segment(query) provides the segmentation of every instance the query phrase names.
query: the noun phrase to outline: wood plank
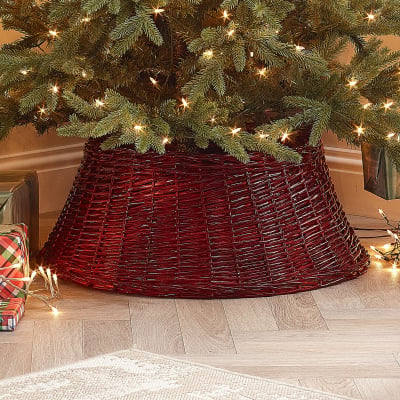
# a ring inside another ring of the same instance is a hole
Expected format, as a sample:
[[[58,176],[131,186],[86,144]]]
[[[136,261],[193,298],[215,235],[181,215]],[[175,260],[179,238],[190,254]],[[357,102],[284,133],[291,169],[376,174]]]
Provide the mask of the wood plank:
[[[185,348],[187,354],[207,354],[211,353],[226,354],[232,354],[236,353],[232,337],[222,304],[220,300],[201,300],[180,299],[176,300],[178,315],[182,331]]]
[[[0,343],[0,361],[0,379],[8,378],[13,376],[22,375],[31,372],[32,347],[32,343],[20,342],[22,343]]]
[[[62,297],[55,305],[59,311],[56,319],[63,320],[125,320],[129,321],[130,317],[129,312],[129,302],[130,296],[88,288],[71,282],[64,281],[60,281],[60,288]],[[53,320],[54,316],[42,302],[36,299],[30,298],[24,318],[32,320]]]
[[[355,381],[360,393],[361,393],[363,400],[398,400],[400,397],[400,378],[379,378],[381,379],[373,378],[356,378]]]
[[[0,331],[0,343],[32,343],[33,339],[34,321],[22,318],[19,322],[15,331],[10,332],[4,331]]]
[[[83,321],[83,354],[84,358],[94,357],[98,355],[117,351],[130,348],[133,344],[130,321],[106,320],[95,320],[97,321],[90,320],[88,321]]]
[[[367,353],[371,354],[390,353],[396,348],[400,348],[400,332],[394,333],[395,332],[387,333],[382,332],[376,333],[372,330],[361,330],[356,332],[346,331],[295,331],[261,332],[243,333],[235,335],[235,343],[238,354],[261,354],[265,352],[286,353],[303,353],[306,355],[311,352],[328,354],[329,353],[341,353],[350,352],[363,354]]]
[[[185,352],[181,331],[174,299],[153,298],[141,297],[132,297],[129,302],[130,308],[131,322],[133,342],[138,349],[163,354],[181,354]]]
[[[222,303],[230,329],[233,335],[237,333],[246,332],[264,331],[277,330],[278,328],[270,306],[267,300],[263,298],[254,298],[234,299],[222,300]]]
[[[345,396],[356,399],[363,399],[357,387],[355,382],[353,378],[321,377],[308,377],[304,378],[300,378],[300,384],[301,386],[326,392],[334,393],[335,394]]]
[[[321,314],[322,314],[325,320],[360,320],[381,321],[392,320],[395,325],[400,326],[400,308],[367,308],[365,309],[355,309],[351,310],[347,309],[331,310],[321,310]]]
[[[241,373],[259,376],[272,379],[279,379],[279,377],[295,378],[324,377],[346,378],[351,377],[385,377],[400,378],[400,368],[393,358],[391,354],[377,354],[371,355],[367,353],[362,354],[349,352],[341,354],[328,354],[314,353],[310,354],[302,353],[293,354],[289,352],[284,354],[269,352],[263,352],[265,353],[228,355],[219,354],[197,355],[178,355],[177,358],[209,365]]]
[[[327,328],[326,324],[310,292],[302,292],[302,293],[280,296],[269,297],[267,300],[271,307],[278,327],[281,330],[298,330],[302,329],[307,330],[326,330]]]
[[[362,301],[353,280],[340,284],[312,291],[312,295],[320,311],[325,310],[341,310],[345,309],[356,310],[366,308]]]
[[[59,366],[75,362],[83,358],[83,343],[82,336],[83,326],[82,321],[62,320],[54,320],[47,320],[35,321],[34,332],[34,336],[32,350],[32,371],[36,371]]]

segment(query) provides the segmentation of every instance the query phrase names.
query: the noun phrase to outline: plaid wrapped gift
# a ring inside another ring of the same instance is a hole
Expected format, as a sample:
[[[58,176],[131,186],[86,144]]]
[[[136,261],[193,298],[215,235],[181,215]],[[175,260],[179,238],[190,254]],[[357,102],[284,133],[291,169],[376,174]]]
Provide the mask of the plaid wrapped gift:
[[[17,225],[0,225],[0,276],[2,275],[11,281],[12,284],[18,287],[16,288],[0,278],[0,300],[15,297],[19,297],[24,298],[25,296],[18,288],[24,288],[25,283],[20,280],[12,280],[12,278],[17,279],[21,279],[29,274],[29,258],[27,236],[27,227],[23,224],[19,224]]]
[[[24,312],[25,307],[24,305],[25,301],[21,298],[13,298],[1,301],[0,302],[0,331],[11,331],[15,330],[16,326],[21,318]]]

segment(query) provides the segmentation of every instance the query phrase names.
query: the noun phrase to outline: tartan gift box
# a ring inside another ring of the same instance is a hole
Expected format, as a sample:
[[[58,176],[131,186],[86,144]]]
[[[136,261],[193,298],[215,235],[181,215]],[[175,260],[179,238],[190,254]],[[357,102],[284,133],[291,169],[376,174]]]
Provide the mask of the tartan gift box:
[[[27,236],[27,227],[23,224],[16,225],[0,225],[0,300],[15,297],[25,298],[25,294],[17,288],[24,288],[25,283],[22,279],[29,274],[29,258]],[[7,278],[12,284],[12,285],[1,278],[1,276]]]
[[[11,298],[6,300],[0,301],[0,331],[11,331],[15,330],[16,326],[21,318],[24,312],[25,307],[24,305],[25,301],[21,298]]]

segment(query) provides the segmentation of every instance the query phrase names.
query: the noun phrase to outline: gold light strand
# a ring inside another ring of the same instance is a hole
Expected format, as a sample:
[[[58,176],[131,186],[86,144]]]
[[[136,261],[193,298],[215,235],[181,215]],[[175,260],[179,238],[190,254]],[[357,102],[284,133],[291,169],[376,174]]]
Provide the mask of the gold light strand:
[[[103,107],[105,105],[104,101],[100,100],[101,99],[96,99],[95,102],[95,106],[98,107]]]
[[[53,29],[51,29],[48,31],[49,35],[53,38],[56,38],[58,36],[59,32]]]
[[[359,138],[362,134],[364,134],[366,128],[362,126],[362,124],[358,125],[357,127],[357,125],[354,127],[357,128],[353,131],[358,134]]]
[[[224,21],[226,21],[230,19],[231,14],[228,14],[230,13],[226,10],[225,9],[222,13],[222,17]]]
[[[207,50],[203,52],[203,57],[207,59],[211,59],[213,56],[213,50],[211,49],[209,50]]]
[[[187,99],[186,100],[183,96],[181,100],[182,102],[182,104],[180,106],[184,108],[184,109],[189,108],[189,104],[190,104]]]
[[[232,128],[231,131],[232,136],[237,136],[241,130],[241,128]]]
[[[353,89],[357,87],[358,81],[357,79],[353,78],[349,80],[348,79],[348,84],[347,84],[351,90],[352,89]]]

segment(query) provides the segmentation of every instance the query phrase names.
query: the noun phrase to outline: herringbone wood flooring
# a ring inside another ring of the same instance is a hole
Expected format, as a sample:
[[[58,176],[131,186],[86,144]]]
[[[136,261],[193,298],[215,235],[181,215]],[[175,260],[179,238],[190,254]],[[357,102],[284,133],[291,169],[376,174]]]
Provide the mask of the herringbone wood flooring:
[[[43,369],[134,346],[141,349],[241,372],[306,386],[365,400],[400,400],[400,269],[396,272],[389,266],[374,262],[367,274],[355,280],[319,290],[291,295],[266,298],[223,300],[195,300],[151,298],[105,293],[62,281],[63,298],[59,303],[60,314],[55,318],[40,302],[30,299],[27,305],[27,311],[14,333],[0,333],[0,378]],[[384,226],[380,220],[351,217],[352,223],[359,226]],[[56,214],[42,215],[42,235],[44,239],[54,222]],[[387,239],[373,241],[384,244]],[[364,240],[364,244],[371,244],[372,240]]]

